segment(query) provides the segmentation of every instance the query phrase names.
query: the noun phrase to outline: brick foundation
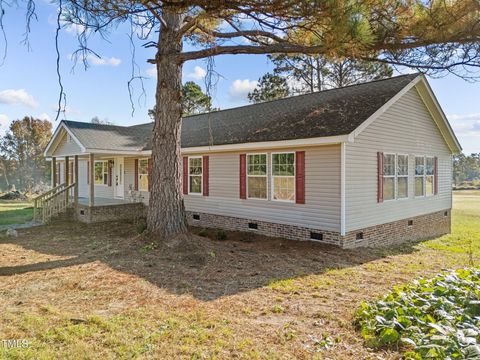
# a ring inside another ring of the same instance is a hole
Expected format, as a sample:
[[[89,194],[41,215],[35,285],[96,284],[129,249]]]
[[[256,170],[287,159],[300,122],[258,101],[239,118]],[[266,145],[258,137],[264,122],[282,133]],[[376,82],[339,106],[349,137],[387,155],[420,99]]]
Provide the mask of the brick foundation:
[[[349,232],[343,238],[342,248],[367,247],[374,247],[398,244],[406,241],[413,240],[417,241],[437,237],[451,232],[451,209],[445,209],[445,210],[388,223]],[[363,239],[356,239],[362,234]]]
[[[205,213],[200,213],[187,211],[188,224],[191,226],[250,232],[268,236],[277,237],[294,240],[312,240],[345,248],[386,246],[413,240],[422,240],[446,234],[451,231],[451,212],[449,208],[441,211],[365,228],[349,232],[344,237],[338,232],[261,221],[253,219],[245,219]],[[88,223],[109,221],[130,220],[137,216],[145,216],[147,209],[143,203],[133,203],[116,205],[96,206],[92,208],[80,204],[76,214],[76,220]]]
[[[91,223],[111,221],[132,220],[136,216],[145,216],[146,210],[146,206],[142,203],[133,203],[129,204],[120,204],[90,207],[83,205],[79,205],[75,218],[79,221],[87,223]]]
[[[366,247],[376,247],[396,244],[406,241],[427,239],[449,233],[451,229],[451,212],[449,208],[441,211],[397,221],[348,232],[345,236],[341,236],[339,232],[308,228],[260,221],[252,219],[247,219],[193,212],[187,212],[188,223],[192,226],[215,228],[237,231],[249,231],[268,236],[285,238],[293,240],[313,240],[345,248]]]

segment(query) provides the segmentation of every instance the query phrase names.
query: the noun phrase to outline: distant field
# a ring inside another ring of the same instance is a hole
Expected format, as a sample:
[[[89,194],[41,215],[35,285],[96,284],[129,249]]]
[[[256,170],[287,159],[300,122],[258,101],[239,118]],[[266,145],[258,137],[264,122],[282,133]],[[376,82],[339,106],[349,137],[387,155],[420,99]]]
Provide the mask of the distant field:
[[[32,204],[27,202],[9,201],[0,201],[0,226],[4,225],[21,224],[32,220],[33,216],[33,211]]]

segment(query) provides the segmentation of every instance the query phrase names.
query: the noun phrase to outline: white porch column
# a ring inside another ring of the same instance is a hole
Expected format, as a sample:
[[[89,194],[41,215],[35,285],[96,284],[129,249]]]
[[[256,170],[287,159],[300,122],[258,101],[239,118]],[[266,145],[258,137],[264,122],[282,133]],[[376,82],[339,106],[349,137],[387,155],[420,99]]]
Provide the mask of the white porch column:
[[[74,158],[74,180],[73,178],[75,184],[74,187],[74,206],[76,210],[78,206],[78,198],[79,184],[78,175],[79,171],[78,170],[78,155],[75,155]]]
[[[70,183],[69,174],[69,156],[65,156],[64,165],[64,182],[67,187]]]
[[[94,158],[94,154],[92,153],[90,154],[89,155],[89,182],[89,206],[92,207],[94,206],[94,194],[95,178],[94,169],[95,171]]]
[[[56,172],[57,168],[56,163],[56,157],[52,157],[51,166],[51,182],[52,188],[56,187]]]

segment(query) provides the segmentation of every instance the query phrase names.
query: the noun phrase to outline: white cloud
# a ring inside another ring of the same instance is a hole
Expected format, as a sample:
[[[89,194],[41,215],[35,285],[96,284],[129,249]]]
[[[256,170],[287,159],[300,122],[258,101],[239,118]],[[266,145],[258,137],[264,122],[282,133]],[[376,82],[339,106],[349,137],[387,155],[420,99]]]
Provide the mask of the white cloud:
[[[105,57],[100,57],[100,58],[94,55],[91,54],[87,56],[87,60],[93,64],[93,65],[100,66],[105,66],[103,65],[110,66],[117,66],[121,64],[121,59],[114,57],[109,57],[111,58]]]
[[[245,100],[247,97],[248,93],[252,92],[256,87],[257,85],[257,81],[253,80],[246,79],[242,80],[238,79],[234,81],[230,87],[229,92],[230,95],[233,100]]]
[[[155,78],[157,75],[157,71],[156,67],[150,67],[152,68],[148,68],[145,72],[148,77]]]
[[[65,22],[62,22],[62,26],[63,26],[67,33],[70,33],[75,35],[80,34],[84,31],[85,31],[85,27],[83,25],[77,24],[73,24]]]
[[[474,135],[480,137],[480,113],[473,113],[469,114],[458,114],[446,115],[453,128],[456,133],[460,135]]]
[[[28,94],[26,90],[22,89],[8,89],[6,90],[0,91],[0,103],[4,104],[13,105],[23,105],[31,108],[35,108],[38,106],[38,102],[34,99],[32,95]]]
[[[50,122],[51,122],[51,117],[46,113],[41,113],[37,118],[42,120],[46,120]]]
[[[195,66],[194,68],[194,72],[192,73],[187,74],[187,77],[190,78],[197,80],[199,80],[203,79],[206,75],[206,70],[199,66]]]
[[[8,116],[4,114],[0,114],[0,127],[5,126],[6,126],[9,121],[9,117]]]

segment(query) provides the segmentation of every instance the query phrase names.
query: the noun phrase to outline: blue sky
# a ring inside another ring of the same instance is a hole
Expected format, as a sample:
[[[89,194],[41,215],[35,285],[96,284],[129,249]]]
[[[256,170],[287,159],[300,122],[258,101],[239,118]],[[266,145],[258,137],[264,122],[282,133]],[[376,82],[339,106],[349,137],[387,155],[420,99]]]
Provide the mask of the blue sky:
[[[136,49],[136,62],[145,80],[146,97],[134,102],[136,109],[133,117],[127,87],[131,74],[131,49],[126,28],[120,28],[111,34],[107,42],[99,38],[93,38],[89,44],[102,58],[92,58],[87,72],[79,64],[73,73],[71,55],[76,48],[75,28],[62,29],[60,39],[61,71],[67,97],[67,119],[88,122],[94,115],[120,125],[136,124],[149,121],[146,111],[153,106],[155,90],[154,66],[146,63],[146,59],[153,57],[153,50],[141,48],[138,41]],[[33,22],[30,37],[30,50],[21,43],[24,31],[24,9],[6,9],[5,28],[9,40],[7,57],[4,64],[0,69],[0,134],[4,132],[12,120],[28,115],[49,119],[53,122],[58,94],[58,86],[55,63],[56,59],[54,42],[56,7],[40,0],[37,4],[38,21]],[[429,78],[430,84],[449,119],[466,153],[480,152],[480,83],[469,83],[452,75],[438,79]],[[246,94],[254,88],[257,79],[272,68],[266,57],[257,55],[238,55],[215,57],[215,70],[220,76],[212,94],[215,106],[223,109],[247,104]],[[184,69],[184,81],[195,81],[204,88],[204,77],[207,64],[203,61],[185,63]],[[138,82],[134,87],[135,95],[141,94]],[[0,38],[0,46],[5,45]]]

